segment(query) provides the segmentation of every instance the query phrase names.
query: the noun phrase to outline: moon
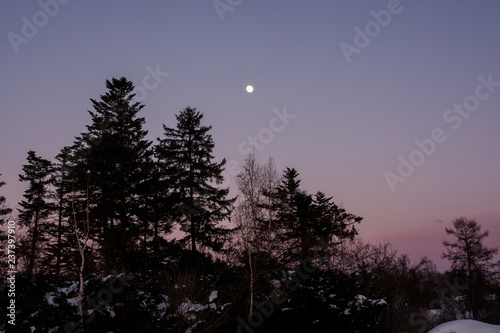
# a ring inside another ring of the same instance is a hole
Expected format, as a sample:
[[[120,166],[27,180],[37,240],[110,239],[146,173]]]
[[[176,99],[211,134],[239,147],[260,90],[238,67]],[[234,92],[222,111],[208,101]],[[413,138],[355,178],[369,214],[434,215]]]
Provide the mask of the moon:
[[[252,85],[248,85],[246,88],[246,90],[248,93],[252,93],[254,89]]]

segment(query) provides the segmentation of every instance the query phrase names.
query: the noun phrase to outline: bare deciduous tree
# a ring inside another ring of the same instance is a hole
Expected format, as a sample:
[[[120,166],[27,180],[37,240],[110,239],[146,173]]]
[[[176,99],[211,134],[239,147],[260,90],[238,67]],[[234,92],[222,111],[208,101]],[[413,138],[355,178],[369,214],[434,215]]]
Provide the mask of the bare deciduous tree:
[[[86,199],[86,203],[85,214],[80,222],[82,226],[82,234],[80,237],[79,232],[78,222],[74,203],[74,195],[72,201],[72,206],[74,222],[74,226],[75,234],[77,239],[79,254],[80,252],[81,262],[79,272],[79,281],[78,304],[78,308],[79,322],[82,332],[84,331],[83,320],[83,310],[82,306],[83,288],[84,281],[83,280],[83,273],[85,265],[85,249],[87,248],[89,237],[90,222],[89,219],[89,191],[87,185]]]
[[[492,261],[494,255],[498,252],[498,248],[488,248],[483,243],[483,239],[489,235],[488,231],[481,232],[481,225],[477,223],[474,219],[468,219],[464,217],[460,217],[453,220],[453,228],[445,228],[447,234],[456,237],[456,241],[452,242],[444,240],[443,244],[446,248],[446,252],[442,253],[442,257],[450,261],[454,270],[465,273],[468,285],[467,303],[475,321],[479,319],[479,308],[481,303],[481,299],[478,288],[479,282],[485,278],[494,267],[495,265]]]
[[[248,263],[250,278],[249,288],[250,290],[250,301],[249,316],[252,313],[254,300],[254,287],[256,270],[258,258],[254,253],[272,253],[275,244],[271,227],[274,216],[273,208],[274,204],[270,196],[265,197],[264,193],[273,191],[278,183],[278,175],[271,157],[265,165],[259,165],[255,158],[255,154],[251,153],[246,160],[245,164],[236,178],[238,187],[241,194],[238,206],[235,212],[237,224],[241,231],[241,235],[248,257]]]

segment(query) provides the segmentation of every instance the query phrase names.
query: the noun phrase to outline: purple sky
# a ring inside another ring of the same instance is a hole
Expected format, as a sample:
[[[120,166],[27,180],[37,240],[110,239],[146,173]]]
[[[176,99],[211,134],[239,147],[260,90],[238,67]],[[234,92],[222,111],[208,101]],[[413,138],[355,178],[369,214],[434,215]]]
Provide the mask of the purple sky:
[[[0,25],[2,40],[0,44],[0,179],[8,183],[0,190],[14,209],[26,186],[17,180],[30,148],[50,160],[90,123],[91,98],[98,99],[105,91],[105,79],[124,76],[146,90],[143,113],[150,140],[162,135],[162,123],[174,128],[176,113],[188,105],[205,113],[205,124],[212,125],[217,160],[225,157],[235,165],[242,164],[252,140],[249,136],[256,137],[256,155],[261,162],[273,155],[279,169],[289,166],[298,169],[305,189],[312,193],[322,189],[350,212],[365,217],[359,229],[362,238],[371,242],[390,240],[399,252],[406,253],[414,260],[426,254],[443,270],[449,266],[440,258],[445,231],[455,217],[475,218],[490,234],[486,243],[490,246],[500,245],[500,83],[500,2],[496,1],[265,1],[234,0],[206,1],[74,1],[64,4],[50,0],[33,1],[1,1],[0,6]],[[244,89],[250,83],[256,89],[249,95]],[[286,111],[290,116],[283,121],[275,118]],[[414,163],[412,171],[399,164]],[[414,140],[423,141],[423,148],[418,147]]]

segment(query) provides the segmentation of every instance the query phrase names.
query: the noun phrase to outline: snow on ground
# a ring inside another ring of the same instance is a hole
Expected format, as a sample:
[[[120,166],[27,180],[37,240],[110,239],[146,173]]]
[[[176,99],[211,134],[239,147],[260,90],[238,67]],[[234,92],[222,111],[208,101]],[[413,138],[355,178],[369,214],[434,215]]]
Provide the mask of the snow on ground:
[[[66,300],[68,304],[70,304],[72,306],[77,307],[78,305],[78,296],[76,296],[72,298],[69,298]]]
[[[73,282],[69,287],[59,288],[57,288],[57,291],[66,295],[67,295],[71,292],[76,290],[78,286],[77,282]]]
[[[218,291],[212,291],[209,297],[209,302],[213,302],[213,300],[215,300],[218,296]]]
[[[500,333],[500,326],[483,323],[478,321],[470,320],[457,320],[441,324],[427,333]]]
[[[48,304],[56,306],[60,305],[58,303],[57,305],[54,301],[54,299],[56,296],[54,292],[50,292],[45,294],[45,298]]]

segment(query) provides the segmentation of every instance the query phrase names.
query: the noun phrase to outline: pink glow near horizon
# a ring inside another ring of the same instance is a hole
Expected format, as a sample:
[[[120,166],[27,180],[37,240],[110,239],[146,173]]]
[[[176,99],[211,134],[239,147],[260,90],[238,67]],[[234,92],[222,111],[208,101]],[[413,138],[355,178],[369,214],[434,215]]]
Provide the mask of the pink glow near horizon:
[[[440,258],[445,231],[455,217],[475,218],[490,235],[485,243],[492,247],[500,245],[500,130],[500,72],[497,67],[500,56],[500,3],[486,0],[480,7],[474,1],[391,1],[365,2],[303,2],[297,1],[264,3],[244,1],[222,13],[214,8],[211,2],[195,3],[151,2],[68,2],[49,15],[37,2],[4,2],[0,4],[0,29],[4,37],[0,47],[0,99],[2,106],[0,117],[0,180],[8,183],[0,190],[14,209],[25,188],[17,179],[30,148],[50,160],[89,124],[90,98],[97,99],[105,92],[104,80],[125,75],[141,89],[144,116],[151,141],[162,134],[161,124],[175,125],[175,113],[187,106],[195,107],[205,114],[204,122],[213,126],[216,159],[226,158],[238,166],[244,162],[246,148],[253,146],[260,162],[274,156],[279,171],[288,166],[298,169],[304,188],[311,193],[321,190],[345,207],[347,211],[365,217],[359,229],[362,238],[371,242],[390,240],[398,252],[410,254],[413,261],[426,254],[443,270],[450,266]],[[282,127],[271,119],[284,109],[295,117]],[[22,42],[12,42],[12,33],[26,39]],[[244,89],[249,83],[256,89],[250,95]],[[39,26],[30,32],[26,20]]]

